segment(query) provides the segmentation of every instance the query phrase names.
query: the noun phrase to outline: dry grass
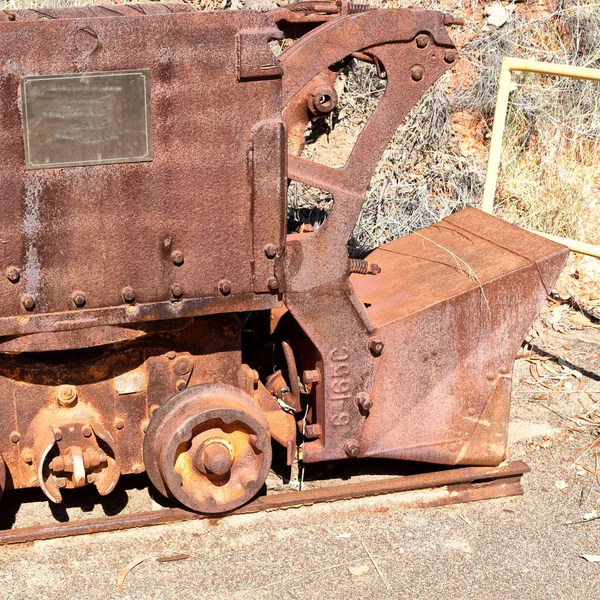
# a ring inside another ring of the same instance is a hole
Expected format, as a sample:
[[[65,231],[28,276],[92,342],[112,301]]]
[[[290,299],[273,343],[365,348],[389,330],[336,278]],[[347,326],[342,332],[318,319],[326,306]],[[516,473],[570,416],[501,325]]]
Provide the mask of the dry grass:
[[[539,119],[533,124],[516,106],[505,139],[505,147],[497,192],[498,212],[509,221],[538,230],[598,243],[598,234],[588,226],[595,215],[590,214],[598,198],[599,188],[598,156],[599,146],[598,140],[581,136],[571,137],[565,125],[548,122],[546,118]]]
[[[600,215],[595,212],[600,190],[598,154],[600,139],[600,84],[575,79],[527,74],[513,74],[513,89],[510,99],[496,199],[499,213],[506,219],[521,225],[559,235],[595,242],[599,241],[596,231]],[[600,14],[597,4],[586,0],[564,1],[555,11],[528,18],[517,13],[503,28],[476,39],[465,48],[465,53],[480,75],[464,96],[463,107],[478,113],[491,124],[497,90],[498,71],[503,55],[535,59],[550,62],[600,68]]]
[[[463,207],[475,204],[482,191],[483,173],[472,158],[461,154],[452,123],[452,101],[446,90],[449,81],[444,76],[413,109],[390,143],[373,178],[362,212],[349,245],[351,256],[361,256],[381,244],[436,222],[441,218]],[[354,142],[385,90],[385,82],[379,79],[373,66],[355,61],[339,78],[340,104],[328,124],[314,122],[307,130],[307,145],[302,156],[336,167],[343,165]],[[290,217],[292,221],[319,225],[333,205],[330,194],[292,183],[289,196]]]

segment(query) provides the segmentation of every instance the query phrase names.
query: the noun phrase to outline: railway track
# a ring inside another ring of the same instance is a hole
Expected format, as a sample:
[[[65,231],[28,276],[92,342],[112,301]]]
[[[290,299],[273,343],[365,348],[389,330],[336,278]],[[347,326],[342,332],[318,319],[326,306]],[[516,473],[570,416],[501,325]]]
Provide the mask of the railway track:
[[[295,491],[270,493],[260,496],[238,509],[215,518],[223,518],[233,515],[305,506],[321,503],[395,493],[429,490],[430,494],[425,493],[403,505],[409,507],[431,507],[518,495],[523,493],[521,482],[522,475],[529,472],[529,467],[521,461],[514,461],[494,468],[486,467],[457,468],[422,474],[392,477],[370,481]],[[74,522],[46,524],[0,531],[0,545],[26,543],[42,540],[131,529],[215,517],[215,515],[204,515],[179,508],[167,508],[159,510],[79,520]]]

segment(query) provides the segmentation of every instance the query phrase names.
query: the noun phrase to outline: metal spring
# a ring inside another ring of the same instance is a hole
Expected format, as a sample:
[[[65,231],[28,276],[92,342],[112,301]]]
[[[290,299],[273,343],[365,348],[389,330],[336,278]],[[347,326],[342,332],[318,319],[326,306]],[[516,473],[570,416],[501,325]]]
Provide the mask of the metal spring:
[[[364,260],[358,259],[349,259],[349,269],[351,273],[363,274],[364,275],[368,273],[368,262]]]
[[[361,275],[371,274],[375,275],[381,273],[381,269],[378,264],[370,263],[366,260],[358,259],[349,259],[349,267],[350,273],[363,274]]]
[[[348,8],[348,14],[357,14],[366,12],[374,9],[374,7],[368,4],[359,4],[349,3]]]

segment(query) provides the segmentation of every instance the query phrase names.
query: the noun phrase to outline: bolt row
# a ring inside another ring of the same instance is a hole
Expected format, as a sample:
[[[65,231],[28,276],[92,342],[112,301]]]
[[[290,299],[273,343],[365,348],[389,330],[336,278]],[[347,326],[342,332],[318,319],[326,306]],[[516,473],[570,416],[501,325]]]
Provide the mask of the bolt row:
[[[6,277],[11,283],[15,284],[19,282],[21,278],[21,270],[15,266],[9,266],[5,272]],[[33,310],[36,305],[36,298],[34,294],[26,293],[21,296],[21,302],[24,308],[29,311]],[[134,303],[136,298],[134,290],[131,286],[124,286],[121,291],[121,295],[125,303],[129,304]],[[78,291],[74,291],[71,297],[74,304],[77,308],[83,308],[86,303],[85,293]],[[173,283],[169,289],[174,300],[178,300],[182,298],[184,294],[184,287],[179,283]],[[176,250],[171,253],[171,260],[175,266],[182,266],[185,261],[184,255],[181,251]],[[267,244],[264,248],[265,256],[271,260],[276,258],[278,251],[278,247],[273,244]],[[231,282],[225,279],[219,282],[218,287],[220,293],[225,296],[230,294],[232,289]],[[276,292],[279,288],[279,280],[275,277],[270,277],[267,282],[267,286],[272,292]]]
[[[423,66],[418,63],[411,68],[410,72],[412,80],[417,82],[422,80],[425,74],[425,70]],[[423,33],[416,36],[415,41],[416,46],[420,49],[423,49],[427,47],[430,41],[430,35]],[[455,49],[446,49],[444,52],[444,60],[447,64],[451,64],[455,62],[457,57]]]

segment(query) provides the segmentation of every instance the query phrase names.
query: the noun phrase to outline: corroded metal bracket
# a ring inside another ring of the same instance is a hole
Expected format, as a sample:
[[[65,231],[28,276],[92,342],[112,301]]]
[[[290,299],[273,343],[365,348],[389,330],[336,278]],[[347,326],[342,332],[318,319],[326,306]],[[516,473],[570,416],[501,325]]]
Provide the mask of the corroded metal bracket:
[[[285,279],[284,299],[287,307],[318,349],[323,360],[323,375],[317,407],[318,419],[323,425],[323,438],[306,445],[304,455],[307,461],[343,458],[356,455],[364,420],[357,398],[372,393],[374,367],[377,359],[375,328],[348,281],[347,243],[360,213],[371,178],[385,148],[411,108],[429,86],[457,60],[454,46],[445,29],[443,13],[428,11],[403,10],[379,10],[345,16],[324,25],[289,48],[280,58],[284,68],[283,84],[284,120],[289,131],[293,153],[289,158],[288,178],[330,192],[334,199],[333,209],[324,225],[312,235],[298,239],[288,239],[282,269]],[[325,85],[332,87],[334,67],[355,54],[366,52],[383,66],[388,81],[385,93],[358,138],[346,165],[341,170],[323,166],[300,157],[304,131],[311,113],[306,108]]]

